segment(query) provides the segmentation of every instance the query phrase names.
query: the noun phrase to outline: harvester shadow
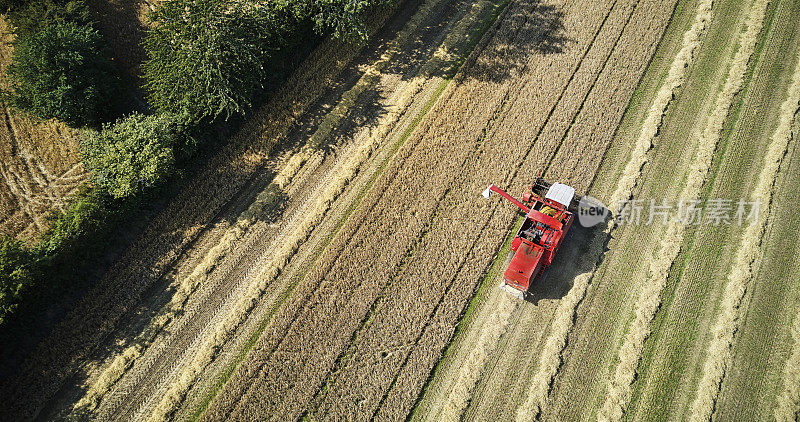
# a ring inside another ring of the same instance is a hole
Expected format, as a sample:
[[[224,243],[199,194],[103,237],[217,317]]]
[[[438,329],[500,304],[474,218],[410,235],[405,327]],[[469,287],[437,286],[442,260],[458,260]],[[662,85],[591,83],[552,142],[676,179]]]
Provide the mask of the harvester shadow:
[[[540,278],[534,282],[525,299],[536,306],[541,299],[562,299],[572,287],[574,279],[579,275],[591,271],[600,262],[605,254],[605,246],[602,256],[593,255],[590,246],[596,236],[604,236],[605,224],[598,224],[591,227],[585,227],[575,223],[570,230],[564,242],[561,246],[552,264]]]

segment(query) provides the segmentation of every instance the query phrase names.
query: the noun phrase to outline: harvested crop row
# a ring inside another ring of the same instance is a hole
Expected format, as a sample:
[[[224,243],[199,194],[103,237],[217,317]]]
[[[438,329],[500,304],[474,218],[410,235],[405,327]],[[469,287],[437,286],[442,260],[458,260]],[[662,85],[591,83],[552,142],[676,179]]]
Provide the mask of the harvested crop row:
[[[749,224],[742,236],[734,263],[728,277],[712,339],[708,347],[702,377],[698,385],[695,399],[692,405],[692,419],[696,421],[708,421],[711,417],[724,373],[730,367],[733,356],[731,350],[734,334],[738,327],[740,305],[755,270],[754,264],[761,251],[761,241],[766,229],[777,175],[792,138],[792,125],[800,104],[800,62],[798,62],[794,74],[793,80],[781,109],[778,126],[771,140],[757,184],[751,195],[751,200],[764,204],[764,211],[760,212],[758,219]],[[788,419],[788,415],[781,416]]]
[[[613,376],[610,380],[605,402],[600,411],[599,418],[605,420],[620,420],[630,400],[632,391],[631,386],[634,379],[644,342],[649,333],[649,326],[661,301],[661,292],[665,285],[668,272],[679,252],[687,227],[679,221],[671,221],[662,240],[660,249],[655,257],[649,263],[649,272],[645,286],[637,302],[635,316],[619,352],[619,361]],[[746,31],[741,35],[740,44],[732,63],[725,85],[717,98],[715,107],[698,142],[698,148],[689,172],[688,178],[680,198],[697,199],[708,174],[721,132],[734,98],[742,87],[749,60],[754,51],[758,36],[762,29],[768,1],[758,0],[751,6]]]
[[[516,309],[518,303],[508,295],[504,295],[501,300],[499,306],[491,316],[488,321],[489,326],[480,337],[464,363],[453,388],[450,392],[448,401],[444,405],[441,417],[445,420],[459,420],[471,396],[471,391],[480,375],[479,369],[483,368],[492,350],[498,343],[500,336],[504,333],[512,312]]]
[[[669,67],[668,75],[655,97],[642,124],[642,128],[609,203],[614,216],[619,212],[618,204],[629,199],[642,174],[642,168],[647,162],[647,153],[651,149],[667,109],[677,90],[684,82],[687,72],[693,61],[695,51],[711,17],[712,0],[705,0],[698,3],[694,22],[684,35],[682,47]],[[559,304],[552,323],[551,330],[539,359],[538,369],[528,392],[526,401],[517,411],[517,420],[531,420],[537,417],[549,393],[551,382],[557,372],[568,335],[572,327],[577,306],[583,298],[596,269],[594,267],[590,272],[582,274],[576,278],[569,293]],[[597,235],[590,248],[590,256],[600,256],[603,252],[605,240],[615,228],[611,221],[602,235]]]
[[[313,199],[309,205],[310,212],[298,214],[301,218],[297,221],[287,224],[288,235],[280,238],[280,246],[273,252],[274,256],[273,261],[265,264],[267,273],[257,277],[257,283],[262,287],[244,294],[247,299],[229,310],[231,316],[217,323],[217,334],[210,333],[217,341],[226,338],[239,324],[230,325],[228,321],[241,321],[245,313],[244,303],[255,299],[261,295],[270,281],[288,261],[289,256],[293,255],[293,250],[298,246],[297,239],[304,239],[316,225],[316,221],[325,214],[327,207],[318,205],[329,202],[324,194]],[[390,103],[393,104],[374,129],[368,130],[356,150],[343,155],[349,160],[342,167],[331,169],[336,176],[331,182],[333,198],[339,194],[355,174],[363,161],[370,156],[374,148],[383,143],[382,141],[422,87],[424,78],[414,78],[395,93]],[[177,402],[176,397],[183,396],[177,389],[187,388],[194,382],[190,377],[185,377],[173,384],[161,404],[168,403],[173,407]],[[192,358],[192,362],[187,365],[188,371],[193,372],[209,361],[205,355],[210,354],[212,349],[206,345],[199,348],[202,350]],[[415,20],[401,32],[398,43],[403,44],[410,34],[416,32],[415,28],[431,9],[423,8]],[[378,78],[378,70],[372,70],[361,80],[365,83],[358,82],[354,89],[364,90],[363,85],[374,84]],[[436,55],[436,59],[430,62],[439,65],[446,65],[450,59],[446,53]],[[384,54],[376,68],[385,66],[393,54]],[[423,73],[438,71],[429,64],[418,70]],[[340,121],[345,113],[337,113],[335,108],[332,115]],[[346,93],[345,98],[348,104],[355,104],[355,98],[348,98]],[[323,123],[321,129],[332,127]],[[219,335],[220,332],[228,332],[224,335]]]
[[[537,132],[563,95],[567,82],[574,81],[569,90],[582,86],[585,91],[589,89],[611,47],[607,44],[599,46],[601,60],[587,61],[586,68],[579,66],[600,27],[601,20],[596,27],[582,27],[582,38],[577,48],[560,57],[533,55],[529,71],[520,72],[525,85],[520,95],[509,100],[509,110],[525,110],[538,118],[532,121],[515,119],[513,112],[507,112],[489,131],[489,135],[481,146],[483,150],[478,162],[460,178],[464,180],[456,185],[443,201],[448,213],[456,216],[435,221],[423,240],[411,254],[414,258],[398,277],[403,280],[412,280],[401,284],[393,284],[367,320],[374,321],[357,334],[357,343],[351,346],[353,356],[345,358],[347,365],[336,374],[335,381],[325,389],[326,395],[321,412],[343,415],[365,406],[364,398],[371,404],[377,401],[412,349],[418,349],[413,340],[420,337],[432,315],[442,308],[451,309],[448,292],[452,287],[453,274],[472,274],[472,279],[462,282],[468,288],[475,285],[485,265],[485,258],[476,262],[464,262],[477,239],[488,236],[479,232],[463,233],[463,227],[487,227],[486,213],[475,213],[473,201],[464,201],[497,173],[513,174],[534,143],[520,143],[515,135],[521,131]],[[563,82],[553,83],[546,89],[534,89],[538,85],[530,79],[547,76]],[[620,32],[629,10],[623,7],[614,13],[622,19],[611,29]],[[493,241],[502,237],[493,223],[489,236]],[[370,391],[368,398],[362,393],[357,405],[351,391]],[[544,76],[535,71],[539,68],[561,69]],[[403,413],[385,413],[389,409],[382,409],[382,417],[402,417]],[[434,247],[435,243],[446,243],[450,246],[445,253]],[[364,384],[368,372],[370,379],[382,380],[380,385]],[[378,356],[385,348],[398,349],[390,356]],[[569,26],[580,20],[581,14],[569,15]],[[415,383],[424,379],[428,369],[417,373]],[[563,108],[563,113],[576,113],[576,106]],[[480,372],[463,366],[471,378]],[[583,13],[594,15],[604,11],[583,9]],[[573,77],[578,69],[591,77]],[[399,321],[388,317],[397,314],[408,315]],[[487,331],[487,339],[495,338],[500,334]],[[469,392],[469,386],[462,385],[461,393]],[[449,397],[465,404],[466,398]],[[545,9],[553,6],[547,4],[536,6]],[[464,303],[462,295],[458,295],[459,305]],[[472,356],[486,356],[480,350]],[[526,15],[542,13],[536,9]],[[611,9],[610,4],[605,6],[606,14]],[[481,358],[472,361],[480,366]],[[495,342],[482,342],[488,347]],[[398,338],[397,332],[407,333]],[[520,125],[513,129],[507,125]],[[409,284],[414,286],[413,290],[408,289]]]
[[[385,133],[372,137],[373,142],[365,145],[352,156],[353,160],[339,169],[340,178],[327,188],[300,226],[293,231],[284,247],[277,250],[273,259],[267,266],[266,270],[258,278],[258,287],[250,289],[233,309],[228,317],[212,336],[210,341],[204,343],[189,365],[188,372],[184,372],[177,382],[173,383],[150,420],[164,420],[176,409],[202,369],[214,359],[216,353],[243,321],[274,278],[279,274],[314,228],[319,224],[331,205],[343,191],[352,177],[357,173],[360,166],[371,154]],[[389,115],[396,119],[401,113],[394,112]],[[414,95],[416,91],[408,91]],[[411,99],[411,95],[406,98]]]
[[[144,234],[119,261],[54,332],[59,333],[45,340],[29,360],[20,368],[19,375],[26,382],[16,382],[14,376],[3,383],[3,390],[15,405],[8,410],[18,417],[34,414],[44,400],[51,396],[116,325],[129,309],[139,301],[141,293],[162,276],[203,231],[207,222],[213,219],[236,192],[268,161],[271,151],[285,136],[300,114],[323,93],[329,83],[331,75],[336,75],[358,51],[351,48],[343,48],[341,43],[333,41],[324,44],[311,55],[270,102],[255,114],[223,149],[150,225]],[[371,28],[379,26],[392,14],[376,14],[376,19],[370,23]]]
[[[792,352],[786,363],[783,376],[783,383],[782,390],[777,400],[777,405],[775,408],[775,417],[777,421],[786,422],[796,420],[800,411],[800,312],[794,317],[794,323],[791,329],[791,336],[793,340]]]
[[[278,407],[284,403],[268,403],[273,400],[280,400],[281,396],[268,393],[273,383],[280,385],[284,373],[294,379],[313,380],[326,375],[312,372],[314,366],[321,364],[329,364],[336,356],[331,349],[334,345],[339,348],[341,343],[330,344],[326,347],[316,346],[314,341],[304,341],[292,338],[302,336],[311,339],[322,339],[336,333],[339,340],[347,336],[345,327],[356,327],[364,314],[356,311],[365,312],[378,293],[378,286],[358,284],[359,276],[338,276],[341,272],[367,270],[358,264],[340,265],[340,260],[328,273],[328,277],[341,284],[355,283],[355,286],[347,287],[323,283],[310,304],[302,314],[309,319],[307,329],[295,327],[302,322],[305,327],[305,321],[298,321],[291,327],[286,340],[280,343],[278,351],[267,356],[273,357],[279,354],[289,357],[298,357],[297,364],[302,363],[303,368],[298,368],[290,374],[282,369],[286,368],[287,364],[264,368],[275,372],[276,376],[262,376],[245,397],[246,401],[252,395],[258,395],[258,399],[251,399],[252,401]],[[423,171],[413,168],[400,168],[396,174],[397,179],[389,179],[394,182],[386,189],[376,187],[375,192],[379,195],[387,195],[387,201],[393,207],[406,208],[407,204],[424,205],[412,210],[390,212],[379,209],[373,211],[365,210],[371,214],[375,212],[374,217],[365,219],[365,223],[373,226],[388,224],[387,220],[396,220],[395,227],[391,233],[393,240],[385,244],[394,246],[401,242],[409,247],[420,234],[424,223],[429,217],[419,215],[423,213],[428,216],[435,212],[436,194],[420,186],[422,181],[440,184],[435,190],[443,190],[448,184],[447,180],[428,178],[429,171]],[[455,129],[451,119],[449,124],[435,127],[426,124],[428,131],[434,131],[442,135],[424,137],[421,141],[434,146],[408,151],[412,154],[405,162],[414,162],[427,167],[435,162],[437,166],[457,167],[465,159],[464,154],[469,153],[470,149],[459,150],[436,145],[446,136],[452,138],[454,132],[462,132]],[[401,253],[382,254],[375,258],[376,264],[371,268],[372,274],[369,278],[376,281],[384,278],[381,274],[394,272],[403,251],[407,246],[398,245]],[[342,253],[338,255],[344,259],[359,259],[358,254],[373,254],[377,252],[366,242],[358,239],[364,236],[386,236],[388,229],[375,229],[365,226],[360,230],[351,246],[358,245],[357,253]],[[481,121],[485,122],[486,116],[492,114],[485,111],[486,105],[477,110],[459,108],[459,112],[472,114],[474,118],[455,119],[456,121],[469,122],[475,127],[481,128]],[[300,354],[285,354],[280,349],[287,346],[300,343],[307,345]],[[337,291],[351,292],[354,301],[351,305],[334,305],[329,302],[347,298]],[[503,96],[502,93],[483,93],[486,97],[495,97],[492,107],[496,108]],[[401,200],[408,194],[402,191],[414,189],[416,195],[424,200]],[[409,221],[400,221],[400,216],[417,213],[417,217]],[[451,157],[440,160],[429,158],[433,153]],[[453,174],[453,170],[434,171],[438,175]],[[333,321],[337,321],[337,330],[330,330],[327,326]],[[302,359],[306,353],[314,353],[314,359]],[[310,391],[304,388],[303,395],[313,392],[314,387],[310,385]],[[233,417],[241,417],[241,409],[236,409]],[[294,372],[307,372],[308,376],[298,375]],[[294,391],[291,395],[296,398],[302,395]],[[359,294],[367,296],[365,300],[359,300]],[[292,358],[290,364],[294,367],[296,361]],[[345,316],[336,317],[340,312],[344,312]],[[417,177],[419,181],[407,181]],[[332,288],[337,289],[330,293],[327,290]],[[259,383],[269,383],[265,387]],[[285,403],[294,407],[295,403]],[[408,232],[409,225],[414,229]],[[453,157],[454,153],[461,157]],[[427,198],[431,194],[435,198]],[[459,95],[459,91],[452,95]],[[416,134],[413,138],[420,138]],[[371,242],[375,244],[385,242]]]

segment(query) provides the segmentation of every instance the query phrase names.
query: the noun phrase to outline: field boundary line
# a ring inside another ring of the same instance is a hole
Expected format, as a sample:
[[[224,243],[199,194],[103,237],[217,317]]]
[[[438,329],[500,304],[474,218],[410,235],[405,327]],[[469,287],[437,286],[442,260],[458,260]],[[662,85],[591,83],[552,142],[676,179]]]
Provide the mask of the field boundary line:
[[[798,412],[800,412],[800,312],[798,312],[794,319],[794,323],[791,329],[791,336],[794,342],[791,353],[786,363],[784,370],[782,391],[777,399],[777,405],[774,412],[776,421],[783,422],[797,421]]]
[[[761,211],[757,220],[751,222],[745,230],[741,238],[734,263],[727,278],[727,282],[721,303],[721,309],[713,329],[713,338],[708,346],[702,377],[699,383],[696,396],[691,408],[693,421],[709,421],[714,411],[722,380],[733,360],[732,347],[734,335],[738,328],[740,315],[740,305],[750,282],[758,266],[757,259],[762,252],[761,246],[772,206],[777,176],[793,136],[792,124],[800,106],[800,59],[796,65],[792,81],[786,99],[782,105],[778,125],[772,137],[757,184],[750,199],[765,205],[766,209]],[[790,419],[785,402],[780,398],[775,413],[776,420]]]
[[[609,381],[605,400],[597,418],[602,421],[610,420],[615,421],[620,420],[631,399],[632,388],[644,344],[650,332],[650,324],[661,303],[661,294],[666,284],[668,273],[681,248],[686,230],[686,226],[682,221],[672,220],[669,225],[661,241],[655,260],[650,260],[644,286],[638,299],[633,321],[619,350],[617,367]],[[715,106],[698,141],[698,147],[689,170],[688,178],[679,198],[688,199],[697,199],[707,178],[722,131],[735,97],[741,90],[745,82],[745,75],[763,25],[769,0],[756,0],[749,9],[746,29],[739,38],[739,46],[733,59],[725,84],[715,100]]]

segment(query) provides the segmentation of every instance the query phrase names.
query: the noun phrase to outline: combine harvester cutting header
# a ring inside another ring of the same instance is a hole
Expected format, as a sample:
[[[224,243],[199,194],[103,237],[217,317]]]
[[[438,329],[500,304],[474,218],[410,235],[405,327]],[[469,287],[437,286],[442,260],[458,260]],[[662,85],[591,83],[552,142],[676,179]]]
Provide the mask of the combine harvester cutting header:
[[[494,185],[490,185],[483,193],[483,197],[489,199],[493,191],[512,202],[526,214],[524,221],[512,242],[511,248],[513,256],[504,274],[504,282],[501,286],[509,293],[521,299],[525,299],[531,284],[552,262],[574,220],[580,199],[575,197],[575,189],[562,183],[547,184],[540,176],[524,194],[521,202]]]

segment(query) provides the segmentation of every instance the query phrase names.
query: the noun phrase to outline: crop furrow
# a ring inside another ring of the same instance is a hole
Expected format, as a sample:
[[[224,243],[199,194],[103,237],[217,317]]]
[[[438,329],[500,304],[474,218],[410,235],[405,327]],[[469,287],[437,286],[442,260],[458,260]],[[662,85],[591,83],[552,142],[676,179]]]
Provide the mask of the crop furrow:
[[[791,353],[785,365],[783,376],[783,383],[781,392],[777,400],[777,404],[774,410],[775,419],[780,422],[787,422],[796,421],[800,412],[800,312],[798,312],[794,319],[793,325],[790,331],[793,342]]]

